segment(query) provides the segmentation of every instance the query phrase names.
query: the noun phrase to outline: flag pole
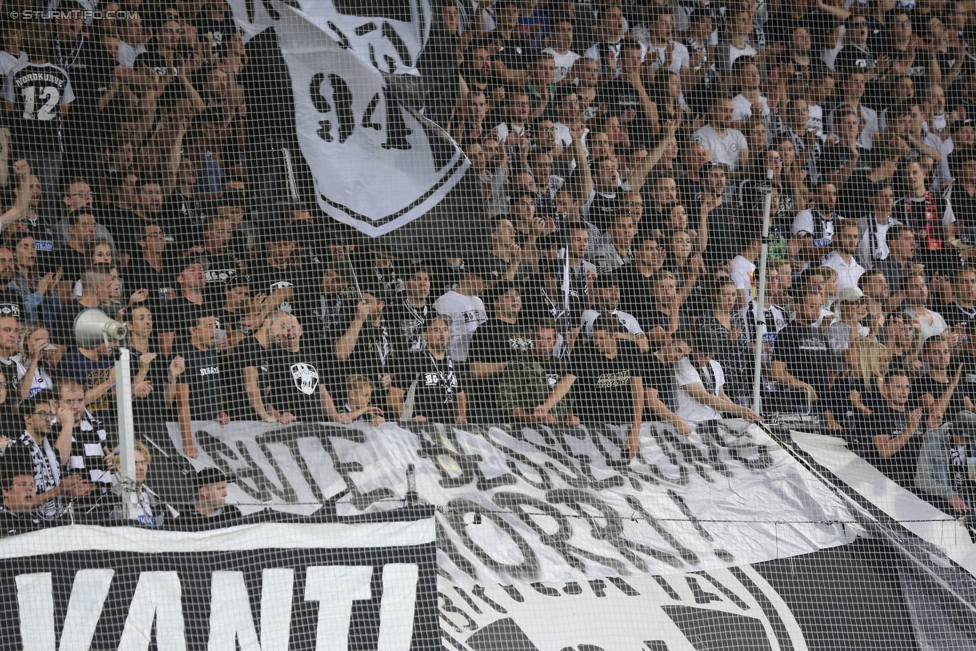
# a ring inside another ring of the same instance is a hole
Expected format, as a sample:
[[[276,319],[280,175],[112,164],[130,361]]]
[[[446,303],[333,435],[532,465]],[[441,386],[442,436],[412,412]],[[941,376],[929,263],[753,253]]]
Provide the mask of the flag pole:
[[[762,357],[764,336],[766,332],[765,313],[765,300],[766,278],[768,256],[773,170],[767,170],[767,186],[765,190],[763,201],[763,219],[762,232],[757,301],[757,308],[755,312],[755,322],[754,327],[755,339],[753,389],[753,409],[757,414],[761,414],[762,386]]]

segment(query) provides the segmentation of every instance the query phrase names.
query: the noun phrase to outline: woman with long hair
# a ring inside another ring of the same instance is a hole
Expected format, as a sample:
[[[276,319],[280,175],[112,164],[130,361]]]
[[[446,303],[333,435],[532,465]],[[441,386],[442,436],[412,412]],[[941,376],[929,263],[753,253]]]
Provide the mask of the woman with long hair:
[[[672,273],[680,286],[688,278],[693,267],[694,243],[691,233],[686,229],[679,228],[665,232],[666,244],[665,259],[663,269]]]
[[[792,141],[788,138],[780,138],[771,143],[775,150],[781,154],[782,159],[782,168],[781,177],[783,181],[778,216],[788,217],[790,224],[798,211],[806,209],[809,195],[809,190],[806,184],[806,169],[796,155],[796,151]]]
[[[50,343],[50,332],[43,323],[33,322],[27,326],[22,334],[19,349],[19,353],[12,358],[16,365],[18,378],[18,399],[24,400],[43,390],[53,390],[54,386],[52,375],[61,356],[59,349]]]
[[[27,315],[27,321],[42,321],[49,326],[54,322],[57,314],[62,307],[55,289],[61,278],[61,272],[42,274],[37,265],[37,254],[34,238],[27,232],[19,233],[6,241],[14,254],[15,276],[9,287],[21,296]]]
[[[867,420],[879,406],[884,403],[882,381],[891,366],[892,353],[874,339],[856,337],[851,346],[852,354],[848,369],[837,377],[826,402],[827,407],[824,412],[827,430],[840,434],[848,442],[852,449],[858,450],[867,442]]]
[[[669,70],[661,69],[656,75],[650,93],[650,98],[656,108],[655,116],[648,116],[649,121],[656,132],[658,124],[670,120],[680,121],[682,117],[682,108],[680,103],[681,93],[681,86],[680,77]]]
[[[765,119],[759,115],[752,115],[744,122],[742,132],[746,139],[749,150],[758,152],[763,150],[768,144],[768,127]]]

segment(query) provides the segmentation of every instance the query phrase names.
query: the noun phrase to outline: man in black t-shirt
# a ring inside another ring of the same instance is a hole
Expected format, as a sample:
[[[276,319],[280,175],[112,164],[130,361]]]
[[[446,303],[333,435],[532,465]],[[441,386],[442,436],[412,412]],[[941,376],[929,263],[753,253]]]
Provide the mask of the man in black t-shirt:
[[[963,368],[959,384],[956,391],[963,399],[967,398],[976,406],[976,319],[966,325],[966,336],[961,339],[957,349],[956,361],[961,364]],[[970,405],[965,406],[971,411]]]
[[[126,287],[146,289],[149,295],[148,301],[155,314],[162,314],[163,301],[176,296],[173,279],[165,264],[167,243],[165,234],[159,225],[153,222],[145,222],[137,243],[141,250],[141,255],[132,257],[125,269]]]
[[[407,352],[398,361],[398,369],[395,377],[404,396],[400,418],[415,422],[466,423],[466,395],[461,382],[461,378],[448,351],[450,332],[450,317],[438,314],[429,321],[423,336],[425,346],[421,349]]]
[[[497,377],[501,375],[510,361],[530,350],[533,344],[530,328],[518,318],[522,303],[519,288],[511,281],[501,281],[493,289],[494,298],[491,302],[494,309],[494,317],[477,328],[474,334],[468,355],[471,377],[478,382],[478,387],[475,411],[479,421],[497,422],[499,416],[496,400]]]
[[[825,403],[833,378],[840,368],[838,359],[832,351],[822,328],[812,325],[819,319],[823,297],[820,289],[815,285],[809,285],[803,289],[797,299],[795,320],[780,331],[777,337],[769,376],[785,387],[807,391],[814,403],[821,406]],[[800,402],[805,403],[805,397]]]
[[[266,408],[264,399],[268,389],[269,357],[275,350],[274,335],[281,323],[281,313],[271,312],[265,318],[261,326],[251,335],[244,337],[234,348],[229,361],[225,363],[227,372],[222,380],[222,386],[226,397],[224,402],[230,416],[235,420],[259,420],[269,423],[277,422],[277,418],[271,415]]]
[[[399,300],[390,307],[390,315],[388,320],[393,330],[394,343],[398,351],[419,350],[423,348],[422,334],[425,330],[429,317],[433,312],[433,306],[428,303],[431,285],[429,270],[424,266],[416,266],[409,270],[403,277],[404,292]]]
[[[969,265],[962,265],[955,268],[953,272],[953,297],[955,301],[943,315],[949,327],[963,326],[968,329],[969,325],[976,320],[976,268]]]
[[[74,283],[79,280],[84,272],[91,265],[91,257],[90,250],[95,239],[96,219],[89,209],[82,209],[72,212],[67,216],[69,235],[69,239],[64,245],[50,253],[45,260],[46,272],[56,273],[59,268],[62,270],[63,296],[70,295]]]
[[[91,171],[95,162],[95,141],[91,134],[105,128],[98,110],[98,100],[110,89],[112,73],[119,64],[98,39],[84,34],[84,23],[78,3],[62,3],[59,7],[59,17],[56,22],[56,29],[53,35],[50,62],[67,72],[76,97],[69,115],[65,122],[65,163],[70,175]]]
[[[922,347],[922,360],[928,367],[928,374],[913,381],[911,396],[909,402],[912,408],[923,408],[926,418],[924,424],[926,429],[935,428],[952,419],[961,411],[967,408],[963,390],[957,391],[964,367],[962,363],[954,364],[955,373],[953,377],[949,375],[951,352],[948,340],[942,335],[936,335],[925,340]]]
[[[628,458],[633,458],[640,449],[639,437],[645,399],[642,377],[642,362],[638,348],[629,341],[617,339],[620,328],[614,316],[604,314],[597,317],[593,324],[592,342],[578,346],[574,353],[569,372],[560,379],[544,403],[535,408],[535,417],[544,417],[573,387],[576,404],[576,412],[582,422],[619,424],[630,422],[630,430],[624,449]]]
[[[357,303],[358,291],[343,274],[343,263],[329,259],[322,264],[320,270],[311,271],[307,274],[294,305],[294,313],[308,333],[306,346],[311,346],[320,357],[330,357],[336,340],[346,331],[347,316]]]
[[[393,347],[393,337],[383,314],[386,303],[378,298],[378,290],[362,292],[362,299],[356,307],[354,316],[335,343],[330,356],[339,362],[338,367],[343,371],[334,375],[332,384],[327,388],[334,395],[343,394],[345,378],[350,375],[364,375],[377,385],[378,393],[395,393],[399,391],[392,384],[392,364],[395,353]],[[383,403],[377,399],[377,407]]]
[[[598,99],[601,105],[606,105],[609,114],[618,117],[625,123],[632,142],[649,146],[652,135],[652,129],[645,109],[651,102],[641,80],[642,47],[638,42],[623,42],[620,48],[620,64],[623,72],[620,76],[608,82],[598,95]]]
[[[920,449],[922,442],[922,434],[919,430],[924,410],[920,407],[911,409],[908,405],[912,388],[906,372],[902,370],[892,370],[885,378],[886,402],[874,410],[869,420],[870,441],[866,442],[866,457],[891,479],[906,489],[914,490],[914,478]]]
[[[191,255],[186,257],[176,256],[172,269],[176,282],[180,289],[178,295],[166,301],[163,311],[159,331],[159,349],[165,356],[171,354],[175,343],[183,346],[188,324],[188,319],[193,317],[206,306],[204,291],[206,284],[206,275],[211,261],[205,256]]]
[[[265,236],[265,243],[268,253],[266,258],[249,264],[249,275],[251,279],[251,288],[272,298],[272,307],[291,313],[293,309],[292,303],[296,289],[301,283],[302,272],[294,264],[293,256],[297,243],[293,231],[287,227],[278,227],[273,229],[269,228]]]
[[[268,353],[267,393],[264,403],[267,413],[280,423],[287,424],[295,421],[312,422],[325,420],[326,412],[332,420],[338,420],[338,409],[324,383],[326,367],[320,362],[315,354],[303,349],[301,342],[303,329],[295,316],[279,311],[273,321],[274,331],[272,335],[274,343]]]
[[[191,458],[196,458],[196,450],[192,440],[191,421],[216,421],[223,425],[229,424],[230,419],[221,406],[221,383],[220,379],[221,361],[216,345],[216,318],[208,312],[201,311],[189,320],[187,344],[179,349],[177,357],[183,359],[184,370],[174,395],[180,429],[183,439],[184,453]]]
[[[223,288],[227,280],[237,274],[243,273],[243,269],[239,261],[230,249],[229,244],[235,232],[236,227],[231,219],[223,215],[219,215],[210,219],[204,233],[204,239],[203,252],[209,263],[206,272],[206,283],[205,294],[209,307],[214,308],[223,302]]]
[[[16,275],[14,264],[13,252],[8,247],[0,246],[0,319],[4,316],[11,316],[19,320],[24,319],[26,315],[22,295],[8,288],[10,281],[14,280]]]

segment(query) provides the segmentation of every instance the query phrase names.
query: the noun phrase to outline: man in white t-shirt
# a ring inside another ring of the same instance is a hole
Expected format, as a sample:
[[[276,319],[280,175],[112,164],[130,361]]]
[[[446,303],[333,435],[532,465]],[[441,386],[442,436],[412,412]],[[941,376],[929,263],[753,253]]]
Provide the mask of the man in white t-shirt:
[[[527,129],[530,110],[530,99],[527,92],[520,89],[508,94],[506,101],[506,121],[498,124],[494,129],[497,135],[500,147],[515,143],[519,139],[528,137]],[[512,143],[506,143],[511,138]]]
[[[574,156],[573,140],[571,128],[575,126],[583,126],[583,132],[581,138],[585,155],[590,156],[585,143],[589,131],[584,122],[578,94],[571,87],[563,90],[561,95],[554,100],[558,120],[554,123],[555,135],[555,142],[563,152],[555,157],[567,167],[570,173],[576,170],[578,163]]]
[[[553,27],[549,38],[550,46],[542,50],[543,53],[550,54],[553,58],[555,65],[554,83],[558,85],[565,79],[565,83],[571,83],[573,79],[566,79],[573,65],[581,56],[570,49],[573,37],[573,24],[568,18],[560,18]]]
[[[696,424],[725,417],[738,417],[754,422],[763,419],[749,408],[735,404],[724,392],[725,377],[721,365],[713,359],[719,348],[717,336],[713,331],[700,330],[691,332],[686,341],[692,349],[691,354],[682,359],[675,367],[675,398],[677,406],[675,414],[688,423]]]
[[[741,233],[742,247],[738,255],[731,262],[731,278],[735,283],[738,297],[735,309],[741,309],[749,301],[757,298],[755,289],[757,285],[755,276],[756,268],[755,262],[761,251],[761,238],[756,234]]]
[[[744,122],[754,114],[758,114],[765,118],[770,115],[770,111],[767,96],[760,92],[761,80],[758,66],[752,58],[743,57],[738,59],[733,67],[733,72],[738,80],[740,93],[733,98],[733,111],[732,122],[735,124]]]
[[[823,261],[824,266],[834,269],[838,273],[837,283],[838,291],[848,287],[856,287],[861,275],[865,272],[865,268],[859,264],[855,256],[858,244],[858,226],[853,220],[845,220],[839,224],[833,238],[834,250]],[[835,300],[837,296],[831,296],[830,300]]]
[[[487,289],[486,279],[490,271],[481,260],[465,260],[463,270],[464,276],[454,289],[439,297],[434,303],[434,311],[451,317],[449,350],[450,358],[456,362],[466,362],[469,347],[476,329],[488,320],[484,304],[479,295]]]
[[[129,68],[134,68],[136,58],[147,50],[146,46],[152,34],[143,25],[142,17],[136,12],[127,12],[127,18],[119,18],[117,22],[119,35],[118,44],[119,52],[118,56],[119,62]]]
[[[744,135],[739,131],[730,127],[734,109],[733,100],[729,95],[716,94],[709,111],[709,122],[693,134],[691,141],[702,145],[711,152],[713,162],[726,164],[732,173],[747,168],[748,156],[748,147]]]
[[[650,57],[652,69],[657,70],[664,68],[675,74],[680,74],[681,69],[689,66],[689,53],[686,46],[672,39],[674,28],[674,14],[665,9],[651,10],[648,22],[649,29],[649,45],[646,56]]]

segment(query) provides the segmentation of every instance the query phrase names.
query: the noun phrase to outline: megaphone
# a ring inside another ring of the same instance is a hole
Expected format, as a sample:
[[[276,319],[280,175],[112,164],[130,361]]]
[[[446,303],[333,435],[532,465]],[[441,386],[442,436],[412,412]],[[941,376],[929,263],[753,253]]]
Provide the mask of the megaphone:
[[[91,308],[81,312],[75,319],[73,329],[78,346],[84,348],[95,348],[106,341],[117,342],[124,340],[128,334],[125,324],[110,318],[102,310]]]

